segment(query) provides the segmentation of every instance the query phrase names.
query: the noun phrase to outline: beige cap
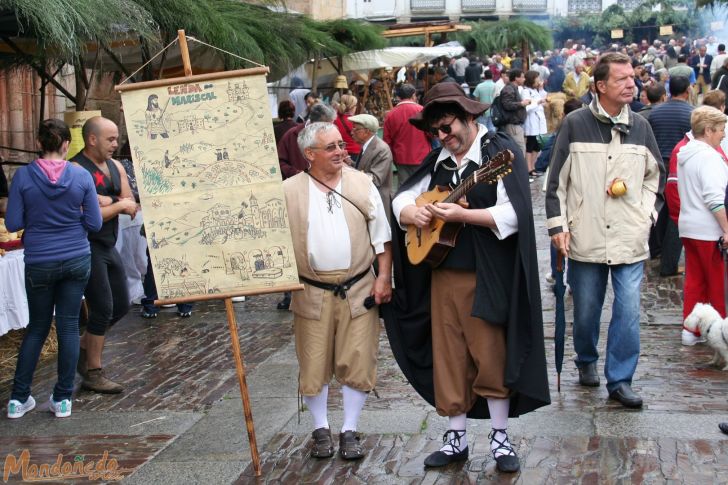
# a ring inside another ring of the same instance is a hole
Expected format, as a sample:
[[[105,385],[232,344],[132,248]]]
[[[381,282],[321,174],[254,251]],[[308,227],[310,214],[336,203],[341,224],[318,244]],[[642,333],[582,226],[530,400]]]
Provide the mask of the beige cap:
[[[376,133],[379,128],[379,123],[377,119],[373,116],[369,114],[358,114],[360,115],[349,116],[348,120],[353,123],[360,125],[371,132]]]

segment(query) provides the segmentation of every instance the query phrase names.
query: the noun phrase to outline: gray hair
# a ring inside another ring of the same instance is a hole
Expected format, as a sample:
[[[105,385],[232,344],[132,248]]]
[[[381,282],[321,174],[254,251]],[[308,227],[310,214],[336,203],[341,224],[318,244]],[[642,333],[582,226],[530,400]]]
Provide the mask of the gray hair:
[[[309,120],[311,123],[316,122],[327,122],[331,123],[334,122],[337,116],[336,112],[330,107],[322,103],[318,103],[311,108],[309,116]]]
[[[305,149],[312,147],[317,142],[317,136],[321,133],[325,133],[331,131],[338,131],[338,128],[332,122],[314,122],[308,124],[299,134],[297,140],[298,146],[305,158]]]

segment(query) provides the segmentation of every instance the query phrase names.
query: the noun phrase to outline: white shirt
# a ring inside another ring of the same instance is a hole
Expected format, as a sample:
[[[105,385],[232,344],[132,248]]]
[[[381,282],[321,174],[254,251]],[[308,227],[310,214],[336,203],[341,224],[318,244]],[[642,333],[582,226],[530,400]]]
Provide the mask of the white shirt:
[[[348,226],[343,209],[343,204],[351,204],[339,195],[333,192],[323,192],[315,184],[312,178],[309,178],[309,193],[308,236],[307,240],[309,261],[314,271],[324,271],[347,270],[351,267],[351,243]],[[380,196],[374,184],[370,182],[369,198],[374,210],[369,215],[374,217],[367,223],[371,242],[376,254],[384,253],[384,243],[391,241],[391,232]],[[341,180],[335,188],[337,192],[341,192]]]
[[[502,77],[495,82],[495,89],[493,95],[494,98],[498,96],[505,85],[505,82],[504,82]]]
[[[360,161],[362,156],[369,145],[376,135],[372,135],[362,146],[362,148],[360,152],[359,159]]]
[[[509,199],[502,180],[498,180],[497,185],[497,198],[496,205],[487,209],[493,217],[496,227],[491,229],[498,239],[502,240],[519,231],[517,216]],[[403,231],[407,227],[400,222],[400,215],[405,206],[416,205],[416,198],[428,189],[431,179],[431,174],[426,174],[420,181],[408,189],[401,192],[392,202],[393,214]],[[481,155],[481,139],[487,132],[487,127],[478,124],[479,131],[472,145],[461,161],[458,172],[461,176],[470,161],[482,166]],[[444,160],[453,156],[444,146],[435,163],[435,169]],[[453,172],[453,182],[457,183],[457,179]]]

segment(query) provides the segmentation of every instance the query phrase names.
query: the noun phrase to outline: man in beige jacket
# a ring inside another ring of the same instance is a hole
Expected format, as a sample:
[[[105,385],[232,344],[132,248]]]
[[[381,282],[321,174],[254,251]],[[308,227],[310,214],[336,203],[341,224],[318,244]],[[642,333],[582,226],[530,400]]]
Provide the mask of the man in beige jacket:
[[[648,253],[647,238],[656,218],[656,202],[660,207],[664,168],[657,143],[647,121],[630,110],[635,88],[630,57],[619,53],[608,53],[601,57],[594,69],[596,96],[589,107],[570,113],[564,120],[554,145],[546,196],[547,226],[554,246],[569,260],[568,279],[573,292],[574,308],[574,344],[580,384],[586,386],[600,386],[597,369],[600,317],[610,274],[615,295],[608,335],[605,368],[609,397],[628,407],[642,407],[642,398],[630,388],[640,351],[640,286]]]
[[[299,277],[305,289],[292,295],[291,309],[294,314],[294,330],[299,368],[299,390],[314,419],[312,457],[327,458],[333,456],[333,444],[327,416],[328,384],[333,375],[342,386],[344,421],[339,438],[339,453],[343,459],[359,459],[365,455],[356,429],[367,395],[375,386],[379,328],[378,305],[391,300],[391,233],[379,194],[368,175],[348,167],[346,147],[336,126],[330,123],[310,123],[298,136],[298,145],[311,167],[285,181],[283,185]],[[378,265],[378,275],[373,274],[372,264],[376,258]]]

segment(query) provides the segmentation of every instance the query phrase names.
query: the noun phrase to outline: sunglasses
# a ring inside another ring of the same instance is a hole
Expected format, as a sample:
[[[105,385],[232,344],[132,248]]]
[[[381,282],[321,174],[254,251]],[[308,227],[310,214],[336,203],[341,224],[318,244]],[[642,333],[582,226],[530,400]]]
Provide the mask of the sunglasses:
[[[312,149],[318,149],[323,150],[327,153],[333,153],[338,149],[342,150],[346,150],[347,146],[348,145],[344,142],[340,142],[336,143],[332,143],[323,147],[313,146],[309,147]]]
[[[448,135],[452,133],[452,129],[451,124],[455,121],[454,119],[449,123],[440,125],[439,127],[432,127],[428,130],[433,137],[437,137],[440,131],[446,135]]]

